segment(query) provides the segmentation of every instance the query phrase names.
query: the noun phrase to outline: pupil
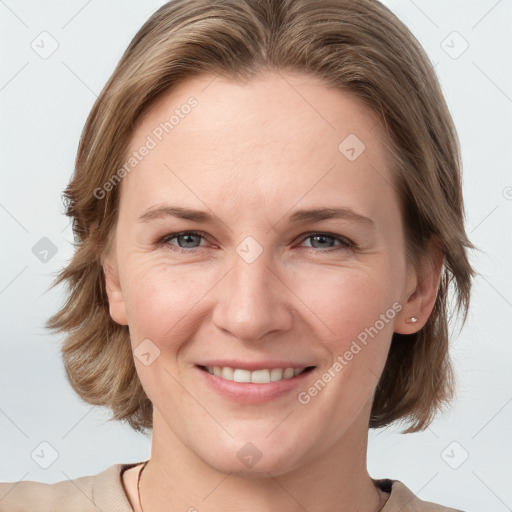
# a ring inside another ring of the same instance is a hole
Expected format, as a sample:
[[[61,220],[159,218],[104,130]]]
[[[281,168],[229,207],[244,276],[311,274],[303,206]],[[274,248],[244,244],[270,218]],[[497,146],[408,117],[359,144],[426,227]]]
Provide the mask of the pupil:
[[[182,238],[185,238],[187,241],[184,243],[186,244],[191,241],[190,240],[192,237],[192,240],[195,235],[190,235],[190,234],[188,235],[182,235]],[[192,242],[193,244],[193,239]]]
[[[325,240],[330,237],[322,235],[317,235],[312,238],[317,240],[320,239],[320,243],[325,243]]]

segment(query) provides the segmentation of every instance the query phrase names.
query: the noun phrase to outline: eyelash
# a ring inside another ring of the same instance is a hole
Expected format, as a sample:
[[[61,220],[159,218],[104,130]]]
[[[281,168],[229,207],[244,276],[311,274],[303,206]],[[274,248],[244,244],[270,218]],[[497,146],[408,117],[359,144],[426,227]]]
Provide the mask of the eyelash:
[[[324,250],[311,247],[306,247],[306,249],[310,249],[316,252],[336,252],[339,250],[353,250],[357,249],[357,244],[346,238],[331,233],[319,232],[311,232],[302,235],[302,241],[318,236],[331,238],[342,243],[340,244],[342,245]],[[190,235],[198,236],[207,239],[203,233],[195,231],[182,231],[184,232],[171,233],[164,236],[157,241],[157,246],[160,247],[164,246],[169,248],[174,251],[181,253],[190,253],[190,252],[198,249],[202,249],[202,247],[195,247],[187,249],[171,244],[170,241],[173,239],[181,236]]]

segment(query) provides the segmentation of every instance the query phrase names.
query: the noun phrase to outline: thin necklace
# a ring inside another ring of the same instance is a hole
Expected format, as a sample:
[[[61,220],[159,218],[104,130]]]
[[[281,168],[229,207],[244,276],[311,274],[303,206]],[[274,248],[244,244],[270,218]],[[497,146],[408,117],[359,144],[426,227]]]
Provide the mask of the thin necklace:
[[[137,487],[139,506],[141,512],[144,512],[141,501],[140,488],[139,489],[140,483],[140,481],[142,473],[146,466],[149,461],[146,461],[140,471],[138,477],[137,483]]]
[[[141,501],[140,488],[140,482],[142,473],[146,466],[149,461],[146,461],[140,471],[138,477],[137,483],[137,487],[139,506],[141,512],[144,512]],[[384,505],[376,512],[378,512],[382,511],[386,503],[384,503]],[[379,489],[378,488],[378,490],[380,496],[383,492]]]

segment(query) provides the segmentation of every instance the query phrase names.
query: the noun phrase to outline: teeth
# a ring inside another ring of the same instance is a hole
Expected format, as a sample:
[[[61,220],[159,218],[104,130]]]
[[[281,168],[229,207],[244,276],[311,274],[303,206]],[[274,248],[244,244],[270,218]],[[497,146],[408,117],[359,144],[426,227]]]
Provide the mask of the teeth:
[[[260,384],[273,382],[291,378],[300,374],[306,369],[304,368],[287,368],[283,369],[279,368],[257,370],[252,372],[244,369],[234,369],[230,367],[216,367],[206,367],[206,370],[211,374],[222,378],[228,380],[243,383],[260,383]]]

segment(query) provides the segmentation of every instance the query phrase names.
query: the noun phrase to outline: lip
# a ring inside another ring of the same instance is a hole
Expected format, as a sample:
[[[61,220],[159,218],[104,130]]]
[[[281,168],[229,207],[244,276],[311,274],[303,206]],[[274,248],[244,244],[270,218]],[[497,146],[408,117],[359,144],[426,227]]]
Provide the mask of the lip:
[[[285,379],[268,383],[241,383],[227,380],[211,374],[197,366],[194,369],[198,374],[200,381],[205,383],[208,387],[226,398],[240,403],[249,404],[261,404],[273,400],[290,392],[305,381],[316,368],[313,368],[289,379]],[[230,366],[226,364],[221,365],[219,364],[212,365],[208,364],[203,366]],[[270,366],[260,366],[254,369],[273,368]],[[272,366],[277,368],[281,368],[281,366]],[[298,365],[294,367],[302,367]]]
[[[280,368],[284,369],[289,368],[307,368],[305,367],[315,366],[309,362],[305,363],[280,360],[269,360],[257,362],[253,361],[241,361],[224,359],[222,360],[218,360],[204,361],[196,363],[199,366],[205,366],[212,367],[216,366],[221,367],[230,367],[236,369],[242,369],[250,371],[254,371],[264,369],[269,369]]]

